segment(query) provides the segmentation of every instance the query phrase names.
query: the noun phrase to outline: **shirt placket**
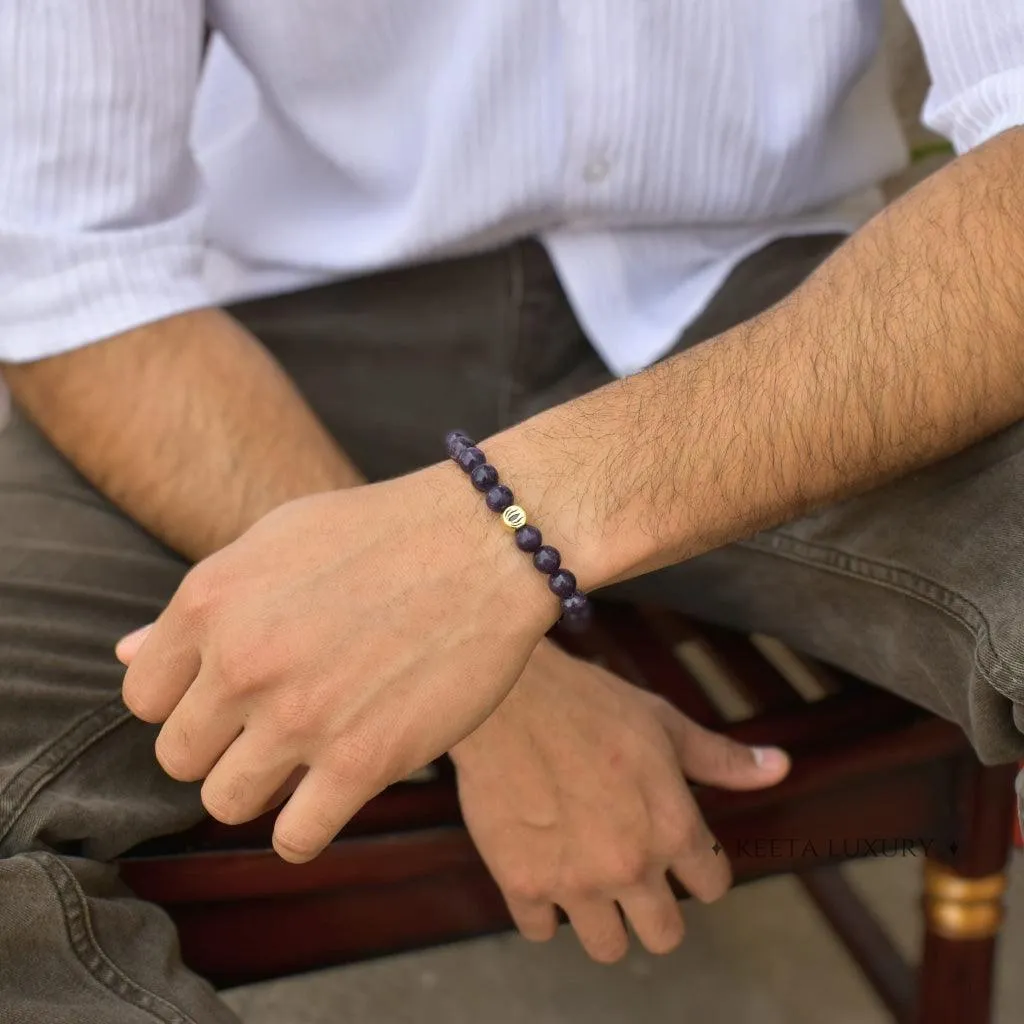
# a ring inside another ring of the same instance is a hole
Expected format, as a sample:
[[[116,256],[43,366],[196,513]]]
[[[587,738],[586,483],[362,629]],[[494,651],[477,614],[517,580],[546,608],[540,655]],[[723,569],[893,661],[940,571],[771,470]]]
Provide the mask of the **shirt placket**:
[[[643,4],[645,0],[558,0],[562,26],[566,100],[565,157],[563,165],[563,191],[568,212],[584,215],[612,202],[624,189],[624,157],[629,141],[629,110],[636,107],[636,48],[633,3]]]

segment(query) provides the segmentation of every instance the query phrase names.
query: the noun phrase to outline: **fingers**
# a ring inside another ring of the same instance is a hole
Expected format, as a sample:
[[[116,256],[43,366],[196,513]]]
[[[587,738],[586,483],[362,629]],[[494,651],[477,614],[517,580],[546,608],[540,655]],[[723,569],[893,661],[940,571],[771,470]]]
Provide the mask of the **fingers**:
[[[666,702],[658,700],[656,712],[672,743],[683,775],[690,780],[733,790],[759,789],[779,783],[788,773],[790,768],[789,756],[781,749],[750,747],[704,728],[688,718]],[[712,902],[723,896],[731,884],[731,868],[727,857],[722,854],[690,793],[686,790],[658,802],[660,818],[669,837],[670,865],[673,873],[694,897],[704,902]]]
[[[656,823],[656,847],[672,872],[692,895],[703,902],[714,902],[728,891],[732,881],[731,867],[727,856],[723,855],[704,819],[689,788],[680,777],[676,784],[651,797],[652,814]]]
[[[564,903],[563,907],[579,940],[590,957],[600,963],[614,963],[624,956],[628,948],[627,933],[616,904],[609,899],[595,896],[578,898]]]
[[[208,775],[242,731],[242,717],[237,713],[210,698],[211,681],[208,675],[201,673],[167,718],[158,736],[155,747],[157,759],[168,775],[181,781],[196,781]]]
[[[698,809],[694,804],[692,813],[698,823],[693,826],[688,839],[670,861],[670,869],[692,896],[705,903],[711,903],[725,895],[732,883],[732,872],[728,857],[716,850],[716,840],[700,816]]]
[[[678,904],[664,874],[657,873],[651,881],[625,890],[619,895],[617,902],[645,948],[652,953],[660,955],[669,953],[679,945],[684,935],[683,919]],[[613,963],[624,955],[628,947],[628,937],[615,901],[596,895],[591,897],[564,900],[564,906],[571,924],[588,955],[600,963]],[[528,941],[543,942],[550,940],[556,933],[558,924],[555,906],[546,900],[530,900],[506,896],[506,902],[518,930]]]
[[[683,919],[676,899],[669,886],[664,873],[655,872],[651,880],[623,891],[616,900],[644,947],[654,954],[666,954],[678,946],[684,935]],[[596,895],[563,899],[563,904],[580,941],[589,955],[599,962],[610,963],[620,959],[628,947],[628,938],[615,903],[608,896]],[[546,942],[555,936],[558,924],[555,905],[546,898],[530,899],[505,893],[506,902],[517,929],[529,941]]]
[[[506,895],[506,903],[518,931],[528,940],[534,942],[546,942],[555,936],[558,924],[555,906],[549,901],[524,899]]]
[[[690,780],[727,789],[744,790],[764,788],[780,782],[789,772],[790,762],[787,754],[780,749],[772,747],[751,747],[704,728],[691,720],[667,703],[659,701],[657,713],[673,744],[682,772]]]
[[[219,707],[209,698],[210,680],[201,673],[163,725],[156,742],[156,757],[167,774],[182,781],[206,780],[202,789],[202,800],[210,815],[226,824],[239,824],[252,819],[279,803],[296,788],[305,768],[297,764],[297,756],[287,753],[279,739],[267,735],[258,727],[243,729],[241,717],[229,708]]]
[[[216,819],[228,825],[240,824],[254,819],[272,806],[276,806],[288,791],[289,784],[294,784],[297,769],[294,758],[275,755],[274,747],[264,736],[255,731],[245,730],[230,746],[209,773],[202,787],[202,801],[207,810]]]
[[[131,634],[118,647],[119,654],[123,652],[129,663],[122,686],[122,695],[125,704],[136,717],[148,722],[162,722],[168,717],[199,673],[201,661],[198,647],[187,626],[188,617],[185,613],[185,601],[181,596],[183,591],[179,590],[163,613],[142,636]]]
[[[618,902],[641,942],[648,951],[655,954],[667,954],[678,946],[684,935],[683,919],[676,899],[664,874],[659,874],[644,885],[633,887],[619,895]]]
[[[294,863],[303,863],[313,859],[330,843],[341,829],[362,806],[382,789],[384,784],[369,783],[355,774],[350,777],[315,766],[311,767],[279,814],[275,826],[273,840],[274,849],[282,859]]]

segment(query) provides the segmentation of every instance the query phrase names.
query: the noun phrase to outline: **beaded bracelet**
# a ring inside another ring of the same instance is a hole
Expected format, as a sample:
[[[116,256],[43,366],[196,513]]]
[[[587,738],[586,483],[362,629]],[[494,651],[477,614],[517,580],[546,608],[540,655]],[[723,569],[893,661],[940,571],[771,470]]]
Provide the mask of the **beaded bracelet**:
[[[586,594],[577,588],[574,574],[561,567],[561,554],[554,546],[544,544],[541,532],[538,528],[527,523],[526,512],[515,503],[512,490],[500,482],[498,473],[494,466],[488,463],[483,451],[462,431],[451,431],[446,436],[446,452],[469,476],[474,487],[484,493],[487,507],[501,516],[503,523],[515,532],[515,541],[520,550],[533,555],[533,564],[541,572],[547,575],[549,588],[560,599],[562,623],[574,632],[585,628],[592,616],[592,606]]]

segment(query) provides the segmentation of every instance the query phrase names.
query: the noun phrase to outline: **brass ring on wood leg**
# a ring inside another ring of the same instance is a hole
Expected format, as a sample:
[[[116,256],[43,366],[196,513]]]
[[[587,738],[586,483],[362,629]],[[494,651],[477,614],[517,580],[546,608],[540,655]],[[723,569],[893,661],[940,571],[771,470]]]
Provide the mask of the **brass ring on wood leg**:
[[[966,878],[935,862],[928,861],[925,868],[924,889],[924,903],[928,928],[932,933],[951,940],[966,940],[992,938],[997,934],[1003,919],[1002,897],[1008,881],[1002,873],[978,878]]]

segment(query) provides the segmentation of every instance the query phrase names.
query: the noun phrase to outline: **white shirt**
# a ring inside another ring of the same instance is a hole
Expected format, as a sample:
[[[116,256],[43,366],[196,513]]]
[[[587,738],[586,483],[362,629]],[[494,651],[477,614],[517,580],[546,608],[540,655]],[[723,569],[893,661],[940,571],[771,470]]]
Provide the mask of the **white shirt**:
[[[74,348],[172,313],[496,245],[527,234],[540,237],[592,342],[615,372],[631,372],[662,354],[743,256],[781,235],[853,226],[872,209],[871,187],[905,162],[904,145],[874,62],[881,31],[881,0],[208,0],[1,0],[0,5],[0,360],[31,360]],[[963,151],[1024,119],[1024,2],[1020,0],[906,0],[922,38],[934,80],[924,118]],[[201,76],[204,17],[217,29]]]

